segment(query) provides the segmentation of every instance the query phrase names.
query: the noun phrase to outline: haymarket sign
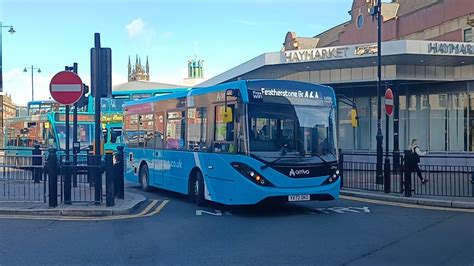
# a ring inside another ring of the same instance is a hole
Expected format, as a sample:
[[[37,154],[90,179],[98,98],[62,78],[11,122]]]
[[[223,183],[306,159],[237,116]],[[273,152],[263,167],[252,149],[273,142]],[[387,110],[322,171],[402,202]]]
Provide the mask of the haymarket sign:
[[[431,42],[429,43],[428,44],[428,54],[436,54],[457,55],[474,55],[474,45],[466,43],[467,44],[461,43],[441,43]]]
[[[311,61],[315,61],[329,59],[348,58],[348,53],[349,47],[339,47],[335,48],[324,48],[312,49],[298,50],[286,51],[284,52],[285,56],[285,62],[288,63],[300,62]]]

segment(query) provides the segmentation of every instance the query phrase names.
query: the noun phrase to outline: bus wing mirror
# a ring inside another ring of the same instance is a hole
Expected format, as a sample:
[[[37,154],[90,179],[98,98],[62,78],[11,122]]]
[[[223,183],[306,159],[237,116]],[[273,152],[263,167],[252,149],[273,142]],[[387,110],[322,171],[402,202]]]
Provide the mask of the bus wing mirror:
[[[232,108],[230,107],[224,107],[224,110],[222,116],[223,114],[223,122],[225,123],[229,123],[233,122],[233,115]]]
[[[352,110],[351,108],[351,121],[352,127],[356,128],[357,126],[358,128],[358,120],[357,111],[354,107]]]

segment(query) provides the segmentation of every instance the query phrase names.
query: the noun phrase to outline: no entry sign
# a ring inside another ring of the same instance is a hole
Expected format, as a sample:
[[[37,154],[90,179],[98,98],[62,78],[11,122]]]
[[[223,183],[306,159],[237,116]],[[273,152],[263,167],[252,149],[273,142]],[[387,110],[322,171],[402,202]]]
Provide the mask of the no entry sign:
[[[50,91],[52,98],[61,104],[68,105],[74,104],[76,102],[81,98],[83,91],[83,85],[82,81],[78,75],[73,72],[67,71],[61,71],[55,75],[52,79],[50,83]]]
[[[385,96],[385,107],[386,113],[389,117],[390,116],[393,114],[393,93],[391,89],[389,87],[386,91]]]

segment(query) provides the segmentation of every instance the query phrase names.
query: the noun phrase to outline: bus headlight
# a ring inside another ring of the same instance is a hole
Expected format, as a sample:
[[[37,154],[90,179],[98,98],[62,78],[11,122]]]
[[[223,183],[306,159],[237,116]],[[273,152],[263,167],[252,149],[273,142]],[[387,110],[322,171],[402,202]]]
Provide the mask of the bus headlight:
[[[244,176],[250,180],[254,183],[261,186],[274,187],[274,185],[251,167],[245,164],[236,162],[232,162],[234,163],[231,163],[232,167],[237,170],[240,174]]]
[[[326,185],[331,184],[337,181],[339,177],[339,175],[337,174],[331,174],[333,175],[329,175],[329,176],[322,185]]]

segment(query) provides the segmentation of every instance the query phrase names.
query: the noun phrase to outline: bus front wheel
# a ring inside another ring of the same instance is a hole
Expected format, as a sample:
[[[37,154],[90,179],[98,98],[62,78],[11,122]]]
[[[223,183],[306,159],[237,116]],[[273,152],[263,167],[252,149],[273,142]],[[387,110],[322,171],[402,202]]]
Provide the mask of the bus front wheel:
[[[197,171],[194,176],[194,177],[191,182],[191,190],[189,191],[191,201],[196,203],[199,206],[204,206],[205,204],[204,191],[204,180],[201,172]]]
[[[148,192],[150,191],[149,180],[149,172],[147,164],[143,164],[141,168],[140,169],[139,174],[141,187],[143,191]]]

